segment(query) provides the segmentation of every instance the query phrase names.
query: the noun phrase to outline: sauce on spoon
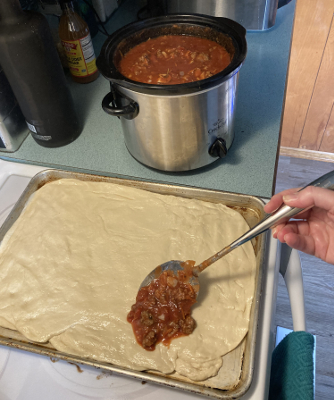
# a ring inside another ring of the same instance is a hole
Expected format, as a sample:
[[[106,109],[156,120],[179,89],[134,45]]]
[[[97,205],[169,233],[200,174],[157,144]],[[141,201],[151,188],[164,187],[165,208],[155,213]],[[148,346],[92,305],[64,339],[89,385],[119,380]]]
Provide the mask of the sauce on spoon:
[[[151,351],[155,350],[155,346],[161,342],[168,347],[172,339],[191,334],[196,326],[196,322],[191,316],[191,307],[196,301],[196,293],[189,280],[193,275],[192,269],[195,264],[195,261],[187,261],[183,263],[183,270],[177,271],[177,276],[170,270],[163,272],[147,286],[141,288],[137,294],[136,303],[132,306],[126,320],[131,323],[137,342],[146,350]]]

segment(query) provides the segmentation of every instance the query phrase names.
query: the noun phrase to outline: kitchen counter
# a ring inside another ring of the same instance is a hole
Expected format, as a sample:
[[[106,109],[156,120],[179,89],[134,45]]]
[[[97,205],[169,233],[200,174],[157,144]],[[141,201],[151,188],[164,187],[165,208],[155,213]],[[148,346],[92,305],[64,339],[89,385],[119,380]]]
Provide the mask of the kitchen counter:
[[[248,53],[245,62],[240,71],[235,126],[235,139],[226,157],[206,167],[193,171],[178,173],[171,173],[154,170],[139,163],[128,152],[125,145],[119,119],[108,115],[101,109],[101,101],[108,92],[110,83],[101,76],[94,82],[85,85],[77,84],[69,80],[71,89],[79,112],[84,122],[83,132],[76,141],[64,147],[52,149],[41,147],[29,135],[18,150],[13,153],[0,152],[0,158],[18,162],[72,170],[78,170],[112,176],[127,177],[214,189],[247,194],[267,198],[271,197],[275,180],[276,164],[282,113],[295,5],[295,0],[278,10],[275,26],[268,31],[260,32],[247,32]],[[133,9],[130,0],[126,0],[108,22],[107,28],[110,33],[134,19]],[[106,37],[99,33],[94,39],[95,51],[98,55]]]

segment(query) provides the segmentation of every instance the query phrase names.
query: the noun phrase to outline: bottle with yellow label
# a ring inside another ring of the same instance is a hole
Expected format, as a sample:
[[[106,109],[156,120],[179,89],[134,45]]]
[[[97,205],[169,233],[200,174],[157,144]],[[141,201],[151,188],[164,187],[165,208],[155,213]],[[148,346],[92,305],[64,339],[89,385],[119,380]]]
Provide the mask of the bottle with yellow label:
[[[65,51],[72,79],[76,82],[81,83],[88,83],[93,81],[98,78],[99,74],[96,65],[96,59],[90,33],[87,23],[78,15],[74,9],[73,1],[69,0],[59,0],[63,13],[60,19],[59,28],[59,36]]]

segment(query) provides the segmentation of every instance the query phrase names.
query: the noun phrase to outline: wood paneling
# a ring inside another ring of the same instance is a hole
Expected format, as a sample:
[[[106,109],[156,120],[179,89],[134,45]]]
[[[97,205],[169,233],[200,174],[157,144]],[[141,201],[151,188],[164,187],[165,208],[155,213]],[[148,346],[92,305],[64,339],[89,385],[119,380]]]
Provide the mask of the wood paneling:
[[[315,80],[315,84],[305,122],[299,146],[302,149],[317,150],[324,149],[321,151],[334,152],[334,140],[327,140],[325,144],[323,138],[331,129],[327,130],[334,102],[334,32],[333,15],[332,17],[331,24],[322,59],[320,65],[319,71]]]
[[[334,0],[297,0],[288,75],[287,87],[281,137],[281,147],[300,148],[312,150],[334,151],[333,146],[328,150],[323,150],[329,145],[328,132],[332,133],[333,129],[329,119],[334,98],[333,59],[333,48],[334,28],[332,23],[334,8]],[[323,140],[326,139],[326,146]]]
[[[325,129],[322,142],[319,150],[325,152],[330,152],[334,154],[334,101],[333,101],[327,125]],[[333,85],[334,83],[334,69],[333,72],[332,79]],[[334,56],[332,60],[334,67]]]

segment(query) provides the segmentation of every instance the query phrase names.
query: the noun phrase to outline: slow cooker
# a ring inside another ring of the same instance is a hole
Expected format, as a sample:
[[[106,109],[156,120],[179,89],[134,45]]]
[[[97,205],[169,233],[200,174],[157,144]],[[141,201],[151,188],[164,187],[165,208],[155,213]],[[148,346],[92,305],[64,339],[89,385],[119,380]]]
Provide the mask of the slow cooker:
[[[140,162],[155,169],[166,171],[187,171],[205,166],[225,156],[233,141],[234,135],[234,114],[238,80],[238,74],[247,53],[246,31],[241,25],[229,19],[194,14],[182,15],[175,14],[152,18],[132,23],[121,28],[109,37],[104,44],[97,60],[98,69],[105,78],[110,81],[110,91],[102,101],[102,107],[108,114],[120,117],[126,145],[131,155]],[[198,36],[212,40],[225,47],[231,57],[231,63],[222,71],[204,80],[174,85],[155,85],[137,82],[123,76],[117,68],[121,59],[132,47],[151,38],[169,34]]]
[[[158,0],[163,2],[163,8],[165,13],[181,13],[185,12],[205,14],[208,15],[226,17],[238,22],[248,30],[253,31],[264,31],[272,28],[275,24],[277,9],[289,3],[292,0]]]

